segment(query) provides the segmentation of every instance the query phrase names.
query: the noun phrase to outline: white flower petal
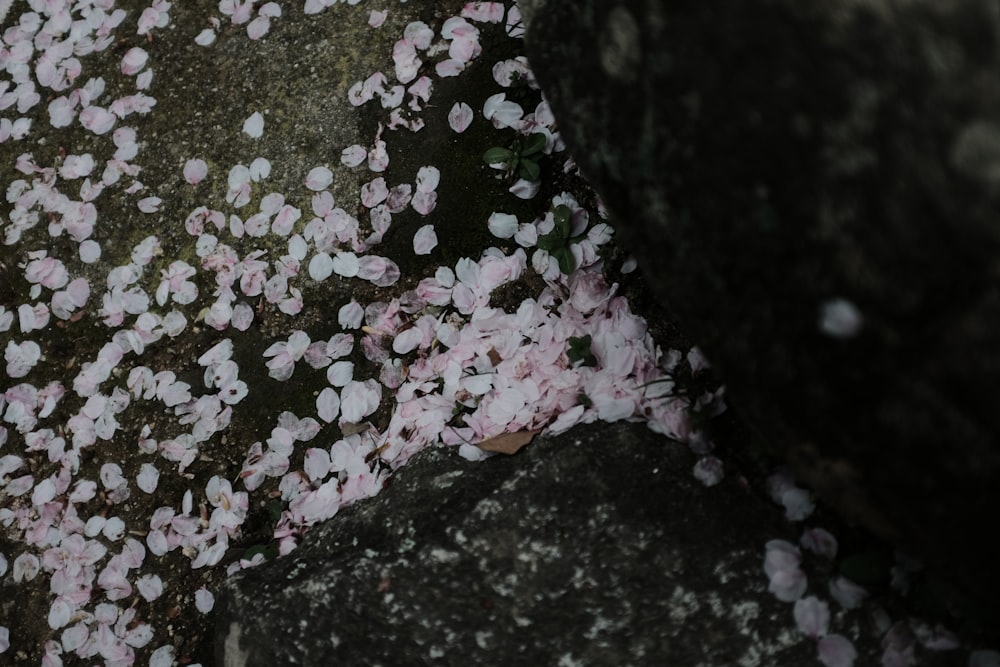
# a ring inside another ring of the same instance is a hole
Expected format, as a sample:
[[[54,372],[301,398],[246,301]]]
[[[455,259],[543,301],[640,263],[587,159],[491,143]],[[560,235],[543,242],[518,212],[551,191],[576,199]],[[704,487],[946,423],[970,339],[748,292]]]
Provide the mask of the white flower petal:
[[[322,390],[316,400],[317,409],[317,413],[319,417],[328,423],[332,422],[336,419],[339,412],[341,403],[340,398],[336,391],[332,387],[327,387]]]
[[[506,239],[513,237],[518,231],[519,227],[517,218],[515,215],[497,212],[493,212],[488,219],[488,227],[490,231],[495,237]]]
[[[252,138],[258,138],[262,136],[264,128],[264,117],[258,112],[254,112],[251,116],[246,119],[243,125],[243,132]]]
[[[413,238],[413,245],[414,253],[418,255],[429,255],[438,244],[438,240],[433,224],[427,224],[418,229]]]
[[[457,133],[462,133],[470,126],[473,119],[473,112],[471,107],[465,102],[456,102],[453,106],[448,115],[449,126]]]
[[[308,174],[306,180],[306,185],[310,190],[318,192],[326,189],[333,182],[333,175],[330,169],[324,166],[320,166],[312,169]]]

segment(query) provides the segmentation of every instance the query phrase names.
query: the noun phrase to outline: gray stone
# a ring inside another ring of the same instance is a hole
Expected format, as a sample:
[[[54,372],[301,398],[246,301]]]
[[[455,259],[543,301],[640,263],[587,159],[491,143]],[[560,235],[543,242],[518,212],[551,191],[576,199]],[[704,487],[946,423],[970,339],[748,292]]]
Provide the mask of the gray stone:
[[[528,55],[570,149],[603,198],[655,291],[717,368],[733,405],[815,490],[849,517],[927,561],[965,600],[998,611],[1000,542],[981,537],[1000,506],[1000,412],[996,408],[1000,377],[1000,208],[1000,8],[988,0],[837,1],[743,0],[717,3],[641,0],[524,0]]]
[[[293,553],[232,577],[217,607],[217,664],[229,667],[306,664],[401,665],[703,665],[806,664],[815,649],[791,628],[791,608],[767,593],[762,561],[765,540],[789,533],[778,512],[734,479],[707,490],[690,475],[695,457],[684,447],[635,424],[590,425],[551,439],[540,438],[516,455],[471,464],[446,447],[424,450],[375,498],[351,506],[326,523],[311,530]]]

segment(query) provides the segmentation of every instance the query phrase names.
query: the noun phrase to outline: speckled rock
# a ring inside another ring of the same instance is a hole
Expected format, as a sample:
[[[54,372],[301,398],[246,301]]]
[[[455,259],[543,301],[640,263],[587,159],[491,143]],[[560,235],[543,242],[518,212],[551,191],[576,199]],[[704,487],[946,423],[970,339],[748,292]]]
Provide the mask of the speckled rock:
[[[540,439],[515,456],[469,464],[450,449],[427,449],[397,474],[391,485],[374,499],[356,504],[309,533],[294,553],[233,577],[219,601],[217,664],[229,666],[282,665],[669,665],[676,667],[707,665],[808,664],[815,651],[792,627],[791,608],[767,593],[762,568],[763,542],[788,532],[775,509],[732,479],[708,490],[692,478],[693,456],[684,448],[637,424],[586,426],[550,440]]]
[[[995,612],[1000,584],[1000,541],[983,542],[984,519],[1000,511],[1000,412],[995,408],[1000,382],[1000,120],[1000,8],[988,0],[857,1],[742,0],[718,3],[641,0],[524,0],[529,59],[557,117],[566,142],[605,201],[663,303],[705,350],[727,385],[730,402],[794,463],[799,475],[849,517],[929,562],[948,581]]]

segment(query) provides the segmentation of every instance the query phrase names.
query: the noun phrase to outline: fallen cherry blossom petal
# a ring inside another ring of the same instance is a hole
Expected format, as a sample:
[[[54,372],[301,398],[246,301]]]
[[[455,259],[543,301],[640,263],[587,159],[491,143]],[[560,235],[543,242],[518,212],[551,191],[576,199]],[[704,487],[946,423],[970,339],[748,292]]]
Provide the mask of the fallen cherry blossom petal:
[[[490,215],[488,222],[488,227],[491,233],[498,238],[508,239],[514,236],[518,231],[519,228],[517,216],[510,214],[495,212]]]
[[[413,245],[414,253],[418,255],[429,255],[438,244],[438,240],[433,224],[427,224],[418,229],[413,238]]]
[[[362,382],[353,380],[347,383],[341,393],[341,423],[358,423],[377,409],[381,400],[381,386],[374,380],[369,379]]]
[[[796,601],[794,607],[794,617],[799,631],[811,638],[818,638],[827,635],[830,618],[829,605],[814,596],[810,596]]]
[[[270,26],[270,19],[266,16],[258,16],[249,22],[246,29],[247,35],[251,40],[258,40],[268,33]]]
[[[156,467],[149,463],[143,463],[136,478],[137,484],[141,490],[148,494],[152,494],[156,489],[159,477],[159,472]]]
[[[517,197],[525,200],[534,198],[538,194],[541,185],[541,181],[529,181],[525,179],[519,179],[507,190]]]
[[[308,174],[306,180],[306,187],[313,191],[321,191],[326,189],[333,182],[333,174],[326,166],[320,166],[312,169]]]
[[[79,247],[79,254],[81,261],[87,264],[92,264],[100,259],[102,252],[100,244],[93,240],[89,239],[82,242]]]
[[[121,72],[128,76],[136,74],[144,68],[148,59],[148,53],[140,47],[133,47],[126,52],[121,61]]]
[[[800,539],[800,544],[806,549],[816,554],[832,560],[835,558],[838,550],[838,541],[833,535],[824,529],[820,528],[814,528],[805,530]]]
[[[694,476],[707,487],[711,487],[720,483],[724,477],[724,467],[722,462],[718,457],[712,456],[704,456],[699,459],[695,465],[694,470]]]
[[[869,594],[866,589],[846,577],[840,575],[836,575],[830,579],[828,589],[831,596],[845,609],[854,609],[859,607]]]
[[[853,667],[857,652],[851,641],[841,635],[833,634],[821,638],[817,643],[818,657],[825,667]]]
[[[353,298],[349,303],[341,307],[338,312],[338,322],[341,327],[347,329],[356,329],[360,327],[363,320],[364,310]]]
[[[334,272],[334,260],[326,253],[317,253],[311,260],[309,264],[308,271],[311,278],[316,281],[322,281],[329,277]]]
[[[137,204],[139,210],[145,213],[154,213],[158,211],[159,207],[162,203],[162,198],[151,196],[139,200]]]
[[[18,344],[12,341],[8,341],[5,351],[5,359],[7,363],[6,367],[7,375],[12,378],[18,378],[26,376],[41,358],[41,349],[39,345],[33,341],[28,341]]]
[[[369,152],[363,147],[361,145],[355,144],[344,149],[341,154],[341,163],[349,167],[356,167],[366,160]]]
[[[339,412],[341,403],[340,398],[334,389],[327,387],[322,390],[316,400],[317,410],[318,416],[326,422],[331,423],[336,419]]]
[[[197,610],[203,614],[208,614],[214,607],[215,600],[214,595],[203,586],[195,591],[195,606]]]
[[[259,138],[262,136],[264,128],[264,119],[260,112],[255,112],[244,121],[242,131],[253,139]]]
[[[472,108],[466,102],[456,102],[451,109],[448,115],[448,120],[450,128],[457,133],[462,133],[470,126],[474,116]]]
[[[216,36],[215,31],[210,28],[204,28],[195,38],[195,43],[201,46],[208,46],[215,42]]]
[[[436,206],[437,196],[437,192],[426,192],[418,191],[413,196],[410,203],[414,210],[425,216],[430,214]]]

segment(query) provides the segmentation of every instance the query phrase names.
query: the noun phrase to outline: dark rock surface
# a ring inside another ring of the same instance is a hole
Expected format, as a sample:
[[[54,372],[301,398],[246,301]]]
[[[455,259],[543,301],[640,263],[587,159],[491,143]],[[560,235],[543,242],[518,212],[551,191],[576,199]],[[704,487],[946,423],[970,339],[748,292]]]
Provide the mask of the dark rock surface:
[[[839,1],[746,0],[718,3],[635,0],[524,0],[529,58],[555,113],[567,144],[604,199],[660,298],[718,367],[733,405],[792,461],[800,477],[851,518],[924,559],[952,583],[995,612],[1000,584],[1000,541],[983,539],[984,531],[1000,509],[1000,411],[996,410],[1000,373],[1000,224],[1000,8],[990,0]]]
[[[707,490],[690,475],[694,457],[683,445],[664,439],[639,424],[592,425],[552,439],[540,439],[515,456],[471,464],[444,447],[424,451],[394,477],[390,486],[374,499],[356,504],[310,532],[293,554],[239,574],[230,581],[217,609],[218,665],[234,666],[350,664],[355,665],[665,665],[810,664],[815,649],[791,628],[791,607],[768,594],[762,568],[763,543],[790,531],[774,507],[754,496],[734,478]]]

